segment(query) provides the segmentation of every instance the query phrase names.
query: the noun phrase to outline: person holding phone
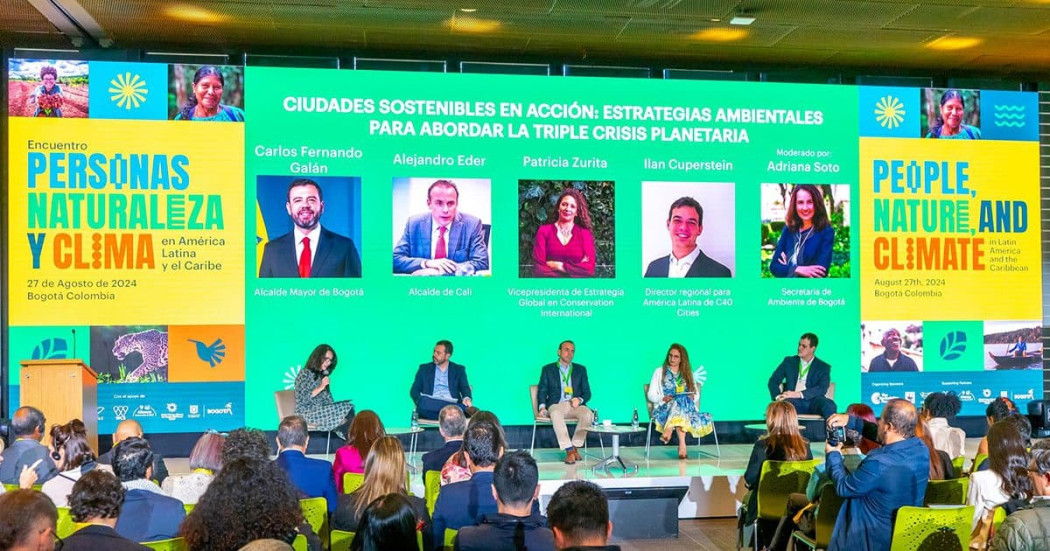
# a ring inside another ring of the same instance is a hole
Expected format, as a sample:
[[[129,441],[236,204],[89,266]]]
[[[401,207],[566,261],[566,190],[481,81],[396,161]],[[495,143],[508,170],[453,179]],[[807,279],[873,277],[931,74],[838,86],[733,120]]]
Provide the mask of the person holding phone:
[[[671,345],[665,357],[664,363],[654,371],[649,387],[647,397],[654,405],[652,414],[657,430],[661,433],[660,440],[665,444],[669,443],[672,433],[676,433],[678,437],[678,451],[679,459],[687,459],[685,433],[688,432],[698,439],[712,432],[713,426],[709,413],[699,413],[700,388],[694,380],[693,373],[686,349],[681,345],[676,343]]]

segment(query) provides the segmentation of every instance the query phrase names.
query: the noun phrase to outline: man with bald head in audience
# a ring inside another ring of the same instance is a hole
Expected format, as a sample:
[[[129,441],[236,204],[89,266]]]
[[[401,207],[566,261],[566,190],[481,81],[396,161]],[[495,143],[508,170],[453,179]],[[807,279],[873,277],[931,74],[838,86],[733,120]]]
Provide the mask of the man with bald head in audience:
[[[143,438],[143,430],[140,424],[136,420],[129,419],[120,422],[112,436],[113,442],[113,448],[122,441],[132,437]],[[153,452],[152,477],[158,484],[162,484],[169,474],[163,458],[159,453]],[[98,457],[98,464],[112,465],[113,449],[110,450]]]
[[[9,447],[0,454],[0,484],[18,484],[23,467],[28,467],[36,471],[38,484],[42,484],[58,475],[58,471],[50,455],[48,448],[40,443],[45,430],[46,419],[41,411],[31,406],[23,406],[15,411],[10,424],[10,436],[13,440]]]

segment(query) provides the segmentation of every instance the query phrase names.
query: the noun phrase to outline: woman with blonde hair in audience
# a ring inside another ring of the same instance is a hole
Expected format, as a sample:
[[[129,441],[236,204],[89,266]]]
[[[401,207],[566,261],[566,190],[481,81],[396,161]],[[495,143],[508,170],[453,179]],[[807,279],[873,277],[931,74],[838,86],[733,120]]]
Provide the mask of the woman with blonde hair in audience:
[[[163,481],[162,488],[167,494],[187,504],[196,504],[222,466],[222,454],[225,443],[225,436],[214,431],[208,431],[200,437],[190,454],[189,460],[190,474],[170,476]]]
[[[384,436],[374,443],[365,461],[363,485],[352,493],[340,495],[337,507],[331,518],[332,528],[340,530],[355,532],[359,531],[362,515],[367,506],[380,497],[389,494],[398,494],[405,497],[414,509],[419,527],[426,527],[423,532],[426,541],[430,539],[430,519],[424,499],[409,495],[406,486],[406,466],[404,450],[399,440],[392,436]],[[425,541],[425,549],[431,549],[429,542]]]
[[[50,445],[51,455],[60,474],[42,484],[41,491],[50,497],[57,507],[64,507],[68,505],[68,497],[77,481],[82,475],[99,467],[96,456],[87,441],[86,427],[80,419],[75,419],[63,425],[53,424],[50,430],[51,441]]]

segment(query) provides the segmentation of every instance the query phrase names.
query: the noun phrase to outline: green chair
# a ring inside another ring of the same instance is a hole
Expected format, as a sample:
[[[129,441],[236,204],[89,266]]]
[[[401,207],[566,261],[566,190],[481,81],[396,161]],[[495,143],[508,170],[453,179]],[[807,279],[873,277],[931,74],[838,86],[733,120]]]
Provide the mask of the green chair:
[[[419,551],[430,551],[425,549],[424,548],[423,534],[422,532],[417,530],[417,542]]]
[[[327,549],[329,540],[327,513],[327,502],[325,498],[321,497],[315,498],[306,498],[300,500],[301,507],[306,521],[322,541],[322,546]]]
[[[195,506],[195,504],[184,504],[184,509],[187,515],[189,515],[194,510]]]
[[[931,508],[906,506],[899,509],[894,524],[890,551],[914,551],[924,544],[929,549],[952,549],[958,546],[965,550],[969,548],[974,506],[944,507]]]
[[[987,454],[977,454],[971,467],[970,472],[977,472],[978,468],[987,458]]]
[[[58,537],[63,539],[71,535],[82,526],[77,523],[71,518],[69,507],[57,507],[58,516],[56,534]]]
[[[142,542],[140,544],[155,550],[166,551],[188,551],[188,547],[182,537],[175,538],[150,542]]]
[[[957,478],[965,477],[963,470],[965,463],[965,456],[961,456],[953,459],[952,462],[954,471]]]
[[[7,484],[3,484],[5,491],[14,491],[20,489],[20,487],[17,483],[13,484]],[[36,491],[42,491],[42,484],[35,484],[30,488]]]
[[[994,534],[1000,528],[1001,524],[1006,520],[1007,514],[1003,506],[999,506],[994,509],[992,533]]]
[[[946,480],[931,480],[928,482],[923,502],[924,506],[939,505],[965,505],[969,484],[969,477]]]
[[[424,497],[426,502],[427,509],[430,515],[433,516],[434,508],[441,488],[440,481],[440,472],[434,470],[426,471],[424,476],[425,488],[425,493]]]
[[[822,461],[818,460],[790,461],[767,461],[762,464],[757,491],[757,519],[772,520],[778,520],[783,516],[789,494],[794,493],[804,493],[810,478],[815,468]],[[758,549],[759,536],[757,521],[754,525],[754,542],[753,549]]]
[[[810,538],[800,531],[796,531],[792,534],[797,543],[805,545],[814,550],[828,548],[838,514],[844,500],[837,495],[833,484],[828,484],[823,487],[820,498],[815,514],[815,530],[814,537]]]
[[[294,551],[309,551],[309,547],[308,542],[305,536],[298,534],[292,543],[292,547]]]
[[[352,473],[348,472],[343,474],[343,494],[349,494],[361,487],[364,482],[364,474],[360,473]]]
[[[451,551],[454,547],[454,542],[456,537],[458,533],[458,530],[449,529],[445,529],[444,536],[444,542],[443,544],[445,551]]]
[[[331,544],[330,551],[349,551],[353,539],[355,535],[355,532],[351,532],[339,530],[331,530]]]

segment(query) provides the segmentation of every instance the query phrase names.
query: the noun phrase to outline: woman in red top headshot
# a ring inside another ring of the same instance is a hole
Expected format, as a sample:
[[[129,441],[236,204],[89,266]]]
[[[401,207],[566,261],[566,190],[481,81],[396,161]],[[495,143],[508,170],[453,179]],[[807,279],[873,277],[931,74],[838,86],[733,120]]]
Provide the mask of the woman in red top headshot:
[[[561,193],[556,204],[557,210],[557,219],[554,223],[541,225],[537,230],[532,253],[535,277],[595,277],[595,246],[591,220],[586,200],[581,192],[574,188],[566,188]]]

